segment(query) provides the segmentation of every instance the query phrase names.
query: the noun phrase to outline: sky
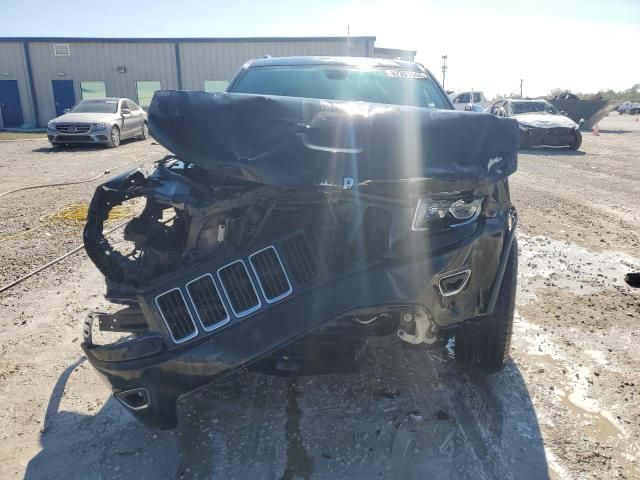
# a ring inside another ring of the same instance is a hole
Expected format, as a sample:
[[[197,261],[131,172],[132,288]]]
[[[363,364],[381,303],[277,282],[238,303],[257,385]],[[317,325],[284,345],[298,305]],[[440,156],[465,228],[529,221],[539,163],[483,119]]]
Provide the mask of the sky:
[[[482,90],[489,97],[518,91],[522,78],[524,96],[542,96],[555,88],[569,89],[575,92],[593,92],[608,88],[622,90],[640,82],[640,0],[486,0],[482,1],[462,0],[425,1],[407,0],[355,0],[349,1],[261,0],[185,0],[165,2],[149,0],[78,1],[74,0],[0,0],[0,36],[159,37],[345,36],[349,25],[351,36],[377,36],[376,46],[417,50],[416,60],[424,64],[441,80],[442,55],[447,54],[446,88],[453,90]]]

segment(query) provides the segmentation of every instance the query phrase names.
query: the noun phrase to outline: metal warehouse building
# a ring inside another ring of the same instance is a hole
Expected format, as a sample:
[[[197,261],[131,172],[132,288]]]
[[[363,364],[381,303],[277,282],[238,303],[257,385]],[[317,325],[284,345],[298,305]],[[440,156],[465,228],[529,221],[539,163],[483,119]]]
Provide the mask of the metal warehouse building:
[[[374,47],[375,36],[357,37],[197,38],[145,38],[135,39],[113,38],[0,38],[0,127],[8,128],[29,127],[43,127],[51,119],[59,115],[82,99],[109,96],[132,98],[144,107],[148,106],[154,91],[160,89],[184,89],[214,91],[222,91],[237,69],[247,60],[267,55],[276,56],[308,55],[355,56],[413,59],[416,52],[412,51]]]

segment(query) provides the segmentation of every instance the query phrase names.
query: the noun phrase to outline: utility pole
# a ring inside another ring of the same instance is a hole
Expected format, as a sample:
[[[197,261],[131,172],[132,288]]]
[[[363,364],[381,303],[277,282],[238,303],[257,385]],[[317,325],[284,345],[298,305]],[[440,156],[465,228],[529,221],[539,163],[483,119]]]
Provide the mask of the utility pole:
[[[523,96],[523,79],[520,79],[520,97],[522,100]]]
[[[442,56],[443,63],[442,66],[442,86],[444,90],[445,84],[445,79],[447,67],[446,63],[447,57],[447,55],[445,54],[443,55]]]

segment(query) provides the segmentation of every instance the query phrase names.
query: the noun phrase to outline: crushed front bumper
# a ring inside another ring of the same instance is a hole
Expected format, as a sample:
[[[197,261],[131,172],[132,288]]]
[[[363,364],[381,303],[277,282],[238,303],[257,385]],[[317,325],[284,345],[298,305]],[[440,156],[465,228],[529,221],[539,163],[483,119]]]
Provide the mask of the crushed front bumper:
[[[391,309],[414,311],[420,307],[426,310],[441,331],[454,328],[466,320],[491,313],[500,287],[508,253],[514,236],[517,218],[513,208],[508,215],[483,219],[473,226],[473,232],[456,243],[435,250],[413,246],[409,250],[413,254],[388,258],[364,268],[353,270],[305,288],[293,281],[292,293],[285,298],[269,303],[263,296],[261,308],[243,318],[236,318],[223,328],[212,332],[201,332],[182,343],[175,343],[162,334],[149,332],[118,343],[100,346],[93,343],[91,334],[93,319],[89,318],[85,324],[85,340],[82,347],[90,362],[111,384],[114,394],[140,421],[149,426],[168,428],[176,425],[175,403],[179,397],[239,368],[255,362],[313,331],[330,321],[365,308],[382,312]],[[207,271],[214,271],[218,265],[203,265],[186,272],[179,272],[140,295],[142,309],[147,319],[162,320],[154,301],[162,292],[172,288],[178,288]],[[442,291],[442,280],[453,274],[468,270],[471,274],[459,291],[451,295]]]

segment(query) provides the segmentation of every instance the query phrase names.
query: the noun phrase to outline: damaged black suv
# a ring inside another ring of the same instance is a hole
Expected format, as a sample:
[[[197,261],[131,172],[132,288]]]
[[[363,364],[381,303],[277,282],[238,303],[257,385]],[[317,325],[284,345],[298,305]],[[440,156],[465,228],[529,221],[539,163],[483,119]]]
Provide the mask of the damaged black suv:
[[[83,348],[92,365],[109,380],[116,398],[144,424],[166,428],[176,425],[176,399],[236,369],[262,363],[287,371],[306,358],[324,356],[327,344],[358,351],[370,335],[392,335],[398,343],[433,344],[455,337],[455,359],[462,367],[499,372],[509,349],[513,318],[517,262],[516,213],[511,204],[507,178],[516,170],[519,133],[516,121],[475,112],[457,112],[429,71],[417,63],[367,58],[265,58],[248,62],[236,74],[225,93],[162,91],[155,93],[149,113],[150,134],[173,154],[156,163],[152,171],[134,170],[115,177],[96,189],[83,235],[87,253],[106,278],[108,299],[124,308],[114,313],[92,313],[85,322]],[[125,226],[124,237],[133,247],[123,254],[104,237],[103,225],[113,207],[140,197],[146,202],[142,213]],[[92,333],[95,322],[102,329],[128,334],[114,343],[99,344]]]

